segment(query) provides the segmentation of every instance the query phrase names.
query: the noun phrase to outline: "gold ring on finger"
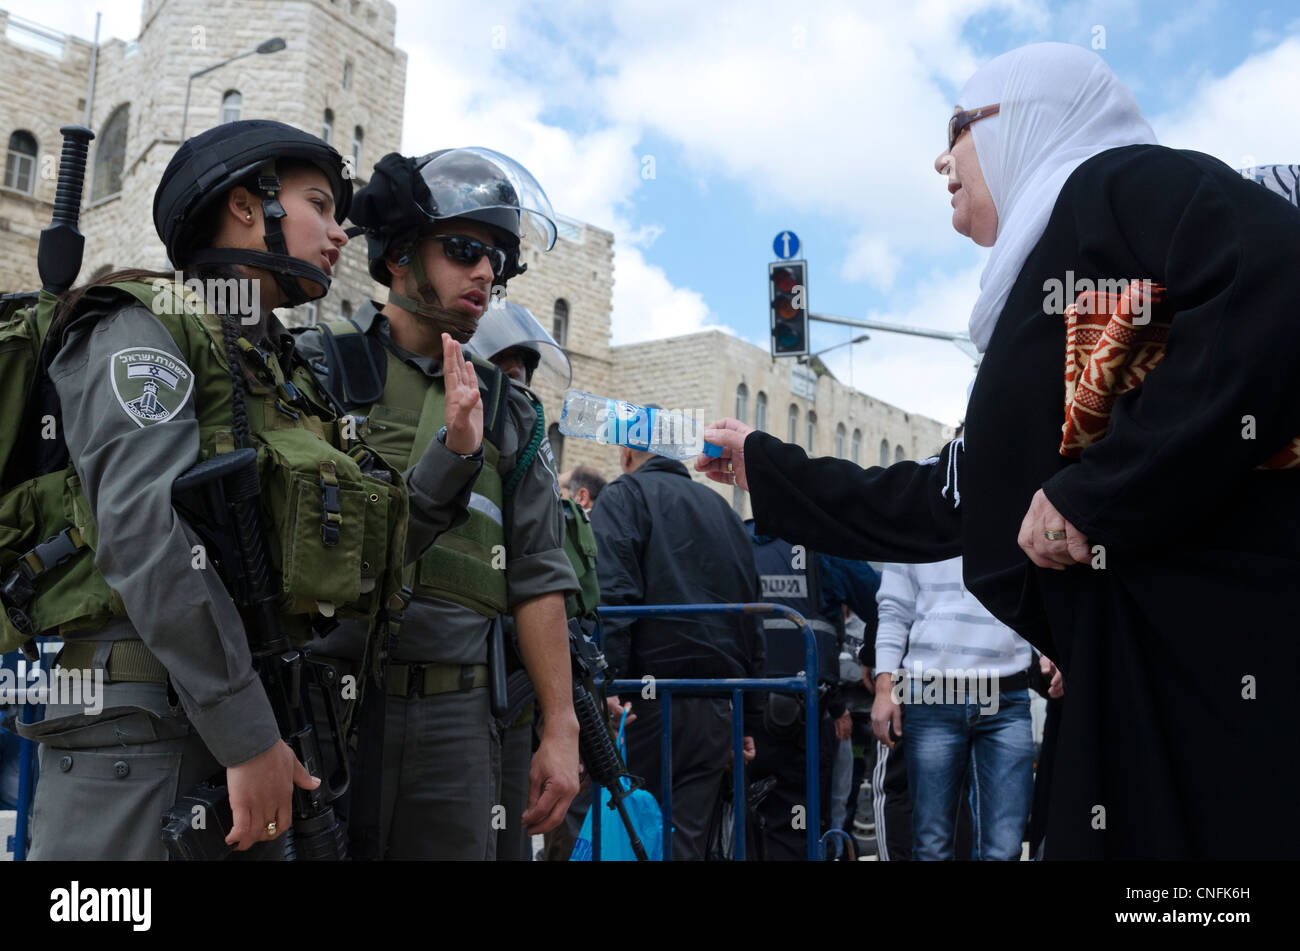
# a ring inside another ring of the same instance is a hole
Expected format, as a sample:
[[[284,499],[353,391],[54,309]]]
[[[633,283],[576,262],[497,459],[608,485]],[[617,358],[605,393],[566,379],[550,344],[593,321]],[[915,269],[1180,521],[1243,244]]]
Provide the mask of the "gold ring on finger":
[[[1055,530],[1047,529],[1043,533],[1045,539],[1049,541],[1058,541],[1066,538],[1066,531],[1062,529]]]
[[[268,835],[275,835],[277,828],[277,824],[275,820],[266,823],[265,830]]]

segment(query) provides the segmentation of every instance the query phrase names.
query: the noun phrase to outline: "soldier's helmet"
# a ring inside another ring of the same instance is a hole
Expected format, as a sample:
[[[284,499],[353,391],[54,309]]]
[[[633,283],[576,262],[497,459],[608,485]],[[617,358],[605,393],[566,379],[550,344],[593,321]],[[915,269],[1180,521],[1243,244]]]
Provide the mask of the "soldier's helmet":
[[[406,254],[421,235],[437,232],[439,223],[455,218],[466,218],[487,224],[508,255],[504,272],[496,278],[501,284],[527,269],[520,256],[521,241],[549,252],[556,240],[555,214],[545,192],[530,172],[510,157],[481,146],[439,150],[417,158],[390,153],[375,164],[369,183],[357,193],[350,217],[366,234],[371,276],[386,287],[392,279],[384,261],[396,249]]]
[[[315,136],[281,122],[269,120],[243,120],[218,126],[185,141],[170,161],[154,194],[153,221],[173,265],[179,268],[199,264],[241,264],[269,270],[292,306],[326,295],[331,279],[318,265],[289,255],[282,228],[285,212],[278,199],[280,188],[276,161],[290,159],[305,161],[319,168],[328,178],[334,198],[334,217],[341,225],[350,210],[353,190],[351,179],[337,150]],[[211,205],[238,184],[261,196],[267,250],[199,247],[199,227]],[[297,278],[303,278],[323,288],[318,295],[304,291]]]

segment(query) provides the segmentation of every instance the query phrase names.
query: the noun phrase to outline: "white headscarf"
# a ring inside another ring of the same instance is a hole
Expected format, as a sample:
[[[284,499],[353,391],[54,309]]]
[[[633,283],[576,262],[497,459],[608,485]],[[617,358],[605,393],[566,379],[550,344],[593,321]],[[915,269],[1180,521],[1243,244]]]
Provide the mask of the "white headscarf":
[[[970,335],[983,353],[1024,261],[1041,237],[1064,182],[1078,165],[1096,154],[1120,146],[1156,143],[1156,138],[1130,92],[1096,53],[1071,44],[1043,43],[1024,46],[997,57],[975,73],[962,89],[958,102],[963,110],[1000,103],[1000,114],[970,124],[976,152],[999,219],[997,237],[980,280],[980,294],[970,318]]]

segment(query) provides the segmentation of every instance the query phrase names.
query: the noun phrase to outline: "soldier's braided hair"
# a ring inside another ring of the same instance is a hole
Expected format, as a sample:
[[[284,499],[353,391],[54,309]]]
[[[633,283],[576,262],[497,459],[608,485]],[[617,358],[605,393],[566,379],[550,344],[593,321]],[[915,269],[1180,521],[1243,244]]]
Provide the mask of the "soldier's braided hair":
[[[249,428],[245,402],[243,374],[241,370],[242,356],[238,343],[238,334],[231,316],[223,314],[221,318],[222,334],[230,370],[232,389],[231,413],[232,417],[232,433],[236,448],[244,448],[248,442]]]

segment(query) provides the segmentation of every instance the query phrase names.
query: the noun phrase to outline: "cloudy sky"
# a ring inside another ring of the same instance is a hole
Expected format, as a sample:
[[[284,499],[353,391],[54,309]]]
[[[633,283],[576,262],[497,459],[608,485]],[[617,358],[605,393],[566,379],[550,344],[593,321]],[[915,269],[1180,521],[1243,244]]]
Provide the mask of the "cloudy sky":
[[[1095,48],[1129,85],[1163,145],[1206,151],[1235,166],[1300,161],[1300,11],[1293,2],[1217,0],[1075,0],[909,0],[905,2],[709,2],[548,2],[398,0],[398,45],[409,53],[403,150],[412,154],[455,145],[485,145],[510,154],[535,172],[560,213],[612,230],[616,236],[613,336],[616,345],[717,327],[767,348],[766,268],[777,232],[797,232],[809,265],[809,300],[814,311],[954,330],[964,330],[986,253],[952,231],[946,184],[933,170],[957,90],[982,62],[1021,44],[1051,39]],[[949,343],[874,332],[868,342],[831,351],[824,359],[840,378],[895,405],[952,423],[962,415],[972,362]],[[86,38],[93,32],[95,2],[0,0],[0,7]],[[133,37],[139,28],[139,4],[103,1],[106,36]],[[854,337],[849,328],[814,323],[814,350]]]

